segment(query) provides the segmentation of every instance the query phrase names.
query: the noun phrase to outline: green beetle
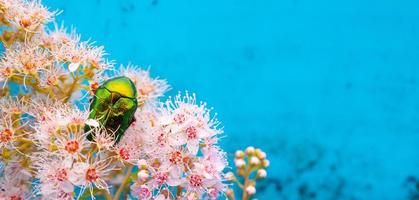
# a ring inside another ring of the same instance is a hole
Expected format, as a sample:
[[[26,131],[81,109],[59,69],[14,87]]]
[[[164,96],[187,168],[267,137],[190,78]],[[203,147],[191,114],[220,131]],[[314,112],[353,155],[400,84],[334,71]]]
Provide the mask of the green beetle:
[[[88,118],[97,120],[101,126],[105,127],[108,133],[113,134],[115,144],[119,142],[126,130],[134,120],[134,115],[138,106],[137,97],[137,91],[135,85],[130,79],[124,76],[123,76],[110,79],[106,81],[96,90],[95,94],[90,103],[90,113]],[[92,141],[94,136],[90,133],[87,137],[88,140]],[[86,125],[85,128],[85,132],[90,130],[92,126]]]

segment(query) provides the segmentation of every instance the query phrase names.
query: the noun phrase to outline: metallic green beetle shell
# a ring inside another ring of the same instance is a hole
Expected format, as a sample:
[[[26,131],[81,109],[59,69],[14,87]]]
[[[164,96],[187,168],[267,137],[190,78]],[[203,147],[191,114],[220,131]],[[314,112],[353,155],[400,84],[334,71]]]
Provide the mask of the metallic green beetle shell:
[[[116,77],[108,80],[101,85],[96,91],[90,105],[90,113],[88,118],[97,120],[101,126],[105,127],[108,133],[113,135],[116,144],[118,143],[127,129],[133,121],[135,112],[138,106],[137,97],[137,91],[135,85],[129,78],[123,76],[121,77]],[[93,141],[93,136],[91,132],[86,138]],[[85,126],[85,131],[88,131],[92,128],[88,125]]]

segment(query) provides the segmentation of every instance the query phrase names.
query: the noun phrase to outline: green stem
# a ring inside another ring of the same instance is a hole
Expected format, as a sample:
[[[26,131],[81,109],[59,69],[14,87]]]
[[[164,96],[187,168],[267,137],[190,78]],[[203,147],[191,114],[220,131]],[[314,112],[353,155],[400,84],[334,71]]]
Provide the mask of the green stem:
[[[119,200],[120,196],[124,189],[127,184],[129,183],[132,170],[133,170],[133,165],[130,165],[127,170],[127,172],[120,186],[115,194],[114,198],[112,199],[115,200]]]
[[[63,101],[64,103],[68,102],[68,101],[71,97],[76,87],[79,80],[78,75],[74,77],[72,74],[73,78],[73,81],[68,90]]]
[[[104,190],[104,196],[106,200],[112,200],[112,198],[108,190]]]

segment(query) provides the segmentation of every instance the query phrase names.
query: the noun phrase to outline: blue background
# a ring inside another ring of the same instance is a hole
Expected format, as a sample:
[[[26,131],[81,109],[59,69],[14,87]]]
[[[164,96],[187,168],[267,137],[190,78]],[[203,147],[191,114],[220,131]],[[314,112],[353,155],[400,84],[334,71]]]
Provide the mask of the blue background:
[[[44,0],[45,4],[52,9],[64,10],[58,19],[64,21],[67,26],[73,25],[83,37],[105,46],[110,58],[122,64],[133,63],[146,67],[151,66],[152,75],[167,79],[172,86],[171,95],[186,89],[197,93],[200,100],[204,100],[217,111],[225,129],[226,135],[221,144],[231,154],[237,149],[252,145],[263,148],[268,154],[271,164],[268,170],[268,179],[258,185],[257,199],[412,199],[419,194],[415,184],[419,171],[419,59],[419,1],[411,0],[319,0],[315,1],[299,0],[91,0]]]

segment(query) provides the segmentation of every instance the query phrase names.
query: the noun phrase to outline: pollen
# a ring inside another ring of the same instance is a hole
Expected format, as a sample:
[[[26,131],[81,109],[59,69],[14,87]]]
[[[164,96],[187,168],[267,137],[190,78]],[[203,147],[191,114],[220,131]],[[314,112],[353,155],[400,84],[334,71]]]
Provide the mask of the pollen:
[[[81,57],[77,55],[75,55],[71,57],[71,62],[74,63],[79,63],[81,61]]]
[[[21,19],[19,22],[20,26],[24,27],[22,28],[27,28],[32,25],[32,22],[31,18],[26,17],[26,18]]]
[[[125,148],[121,148],[119,151],[119,153],[120,157],[124,160],[128,160],[130,158],[130,154],[129,153]]]
[[[191,175],[189,179],[189,182],[191,186],[196,187],[201,187],[203,184],[203,177],[200,175],[193,174],[195,175]]]
[[[185,157],[184,156],[182,160],[184,164],[188,165],[192,165],[192,162],[190,161],[192,161],[190,157],[186,156]]]
[[[71,120],[72,123],[76,125],[84,125],[85,124],[85,120],[83,118],[79,117],[72,117]]]
[[[166,135],[164,133],[160,133],[160,134],[157,138],[157,144],[161,146],[164,146],[166,141]]]
[[[143,96],[147,96],[153,92],[155,90],[153,85],[149,84],[148,84],[146,85],[145,85],[141,88],[139,89],[139,93]]]
[[[13,107],[11,110],[12,113],[15,114],[21,114],[22,112],[22,110],[21,109],[17,107]]]
[[[186,121],[186,118],[184,114],[178,114],[174,117],[174,121],[179,124],[181,124]]]
[[[171,153],[170,153],[169,157],[169,161],[173,164],[177,164],[181,163],[183,158],[182,157],[182,153],[179,151],[175,151]]]
[[[5,69],[0,70],[0,73],[4,75],[4,76],[8,76],[7,77],[11,75],[13,71],[12,68],[8,67],[3,68]]]
[[[67,180],[68,176],[68,173],[66,169],[58,169],[55,176],[57,177],[55,178],[59,181],[63,181]]]
[[[65,150],[71,154],[73,154],[77,152],[79,150],[80,146],[78,141],[74,140],[70,141],[68,141],[65,146]]]
[[[47,85],[52,86],[52,85],[56,85],[58,81],[58,77],[54,76],[49,76],[47,79]]]
[[[153,177],[158,184],[161,185],[167,182],[168,178],[168,175],[165,173],[161,172],[157,172],[154,176],[155,177]]]
[[[11,196],[10,199],[11,200],[22,200],[24,199],[18,196],[14,195],[15,196]]]
[[[5,143],[10,142],[12,139],[13,134],[12,130],[8,129],[5,129],[1,131],[0,134],[0,142]]]
[[[86,177],[85,177],[87,181],[91,182],[95,182],[99,177],[95,168],[88,168],[86,172]]]
[[[195,127],[191,126],[187,128],[186,131],[188,138],[189,139],[196,139],[197,137],[197,129]]]
[[[23,64],[23,68],[27,71],[30,72],[34,70],[36,68],[35,63],[31,62],[27,62]]]
[[[92,93],[95,93],[99,87],[99,83],[95,81],[91,82],[89,86]]]

